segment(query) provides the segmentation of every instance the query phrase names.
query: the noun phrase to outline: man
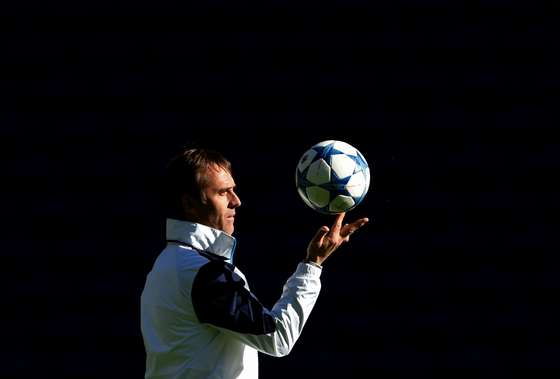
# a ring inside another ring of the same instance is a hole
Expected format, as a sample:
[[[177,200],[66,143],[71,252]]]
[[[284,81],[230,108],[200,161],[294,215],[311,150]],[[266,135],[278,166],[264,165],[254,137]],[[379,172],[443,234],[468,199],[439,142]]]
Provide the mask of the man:
[[[147,279],[141,298],[141,326],[147,357],[145,378],[258,378],[258,351],[274,356],[283,356],[288,354],[299,337],[319,294],[322,264],[342,243],[348,242],[351,234],[368,222],[367,217],[342,226],[343,214],[338,214],[332,227],[322,226],[308,245],[306,257],[285,284],[281,297],[271,310],[266,309],[251,292],[244,276],[232,263],[236,241],[233,236],[236,210],[242,203],[235,191],[236,187],[229,162],[220,153],[199,149],[189,149],[178,155],[168,166],[167,185],[168,214],[166,235],[168,244],[158,257]]]

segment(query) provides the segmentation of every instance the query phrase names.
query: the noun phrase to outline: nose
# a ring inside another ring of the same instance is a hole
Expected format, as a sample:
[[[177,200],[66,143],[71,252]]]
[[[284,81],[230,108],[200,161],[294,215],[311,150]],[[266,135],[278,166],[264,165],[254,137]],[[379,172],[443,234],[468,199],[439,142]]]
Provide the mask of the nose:
[[[240,206],[241,204],[241,203],[240,199],[236,193],[232,191],[232,196],[230,200],[230,204],[231,208],[236,208]]]

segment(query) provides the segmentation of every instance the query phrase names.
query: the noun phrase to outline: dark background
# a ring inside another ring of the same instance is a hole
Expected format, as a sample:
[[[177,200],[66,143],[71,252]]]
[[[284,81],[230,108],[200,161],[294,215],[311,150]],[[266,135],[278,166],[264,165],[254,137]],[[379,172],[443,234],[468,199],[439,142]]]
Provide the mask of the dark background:
[[[282,285],[304,255],[306,245],[319,226],[333,221],[307,208],[295,192],[294,171],[299,158],[311,145],[326,139],[339,139],[358,147],[372,167],[373,181],[366,199],[347,218],[369,217],[372,221],[326,263],[322,277],[324,289],[298,343],[287,358],[260,357],[262,378],[284,378],[288,376],[409,378],[511,376],[515,373],[532,378],[557,375],[559,362],[558,197],[559,138],[555,134],[559,81],[557,51],[557,9],[500,2],[396,2],[374,6],[361,2],[238,4],[212,2],[194,8],[168,3],[130,3],[20,4],[1,13],[2,57],[0,64],[1,105],[2,219],[2,377],[142,378],[145,358],[139,325],[139,298],[146,275],[163,245],[164,227],[158,190],[163,166],[182,145],[195,143],[222,151],[232,162],[242,204],[237,222],[237,263],[247,276],[254,292],[271,308],[280,294]]]

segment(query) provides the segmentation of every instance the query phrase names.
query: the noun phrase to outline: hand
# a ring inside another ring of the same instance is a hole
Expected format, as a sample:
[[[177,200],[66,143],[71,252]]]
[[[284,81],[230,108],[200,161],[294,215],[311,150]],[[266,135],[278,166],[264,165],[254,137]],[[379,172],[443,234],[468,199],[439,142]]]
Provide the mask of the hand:
[[[307,260],[321,265],[341,244],[349,241],[351,235],[362,226],[369,222],[369,218],[362,218],[357,220],[350,224],[346,224],[342,227],[342,223],[345,213],[341,213],[336,216],[336,218],[334,223],[330,230],[327,226],[322,226],[309,244],[307,250]]]

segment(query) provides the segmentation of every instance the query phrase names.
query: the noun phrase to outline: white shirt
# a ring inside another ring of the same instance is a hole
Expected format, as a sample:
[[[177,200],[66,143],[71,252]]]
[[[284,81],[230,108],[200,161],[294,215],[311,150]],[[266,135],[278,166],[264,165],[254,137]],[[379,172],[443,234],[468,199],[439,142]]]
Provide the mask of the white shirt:
[[[145,378],[155,379],[188,378],[249,378],[254,379],[258,377],[258,351],[274,356],[283,356],[288,354],[299,337],[320,292],[320,268],[310,264],[300,263],[294,273],[285,283],[282,295],[270,311],[264,308],[249,291],[245,277],[231,262],[236,243],[234,238],[221,231],[199,224],[167,219],[167,240],[172,240],[157,258],[152,270],[148,275],[141,299],[141,327],[147,356]],[[222,281],[224,276],[234,276],[236,281]],[[240,308],[231,312],[231,303]],[[228,299],[226,305],[221,305],[222,297]],[[222,287],[227,294],[220,296]],[[237,282],[241,286],[232,289]]]

